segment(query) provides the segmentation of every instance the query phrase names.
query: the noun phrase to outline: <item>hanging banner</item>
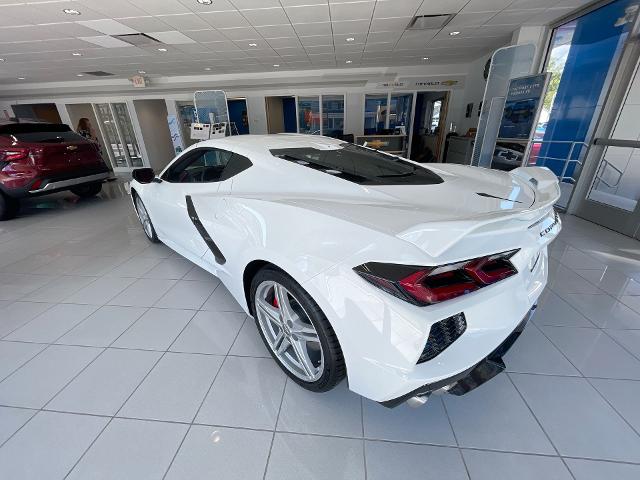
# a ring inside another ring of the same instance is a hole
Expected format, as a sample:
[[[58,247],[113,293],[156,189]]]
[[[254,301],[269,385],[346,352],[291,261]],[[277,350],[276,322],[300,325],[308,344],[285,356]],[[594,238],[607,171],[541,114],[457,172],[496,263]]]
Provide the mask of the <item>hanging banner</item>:
[[[167,116],[168,125],[175,154],[181,153],[184,149],[184,144],[181,133],[180,129],[180,125],[177,119],[176,115],[171,114]]]

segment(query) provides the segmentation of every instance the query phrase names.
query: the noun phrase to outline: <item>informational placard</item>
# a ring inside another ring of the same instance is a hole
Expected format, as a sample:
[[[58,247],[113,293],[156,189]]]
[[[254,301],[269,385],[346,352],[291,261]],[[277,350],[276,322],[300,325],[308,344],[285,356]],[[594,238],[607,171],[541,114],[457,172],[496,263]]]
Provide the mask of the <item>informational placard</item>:
[[[191,139],[196,140],[208,140],[210,137],[211,128],[211,124],[207,123],[191,123],[191,129],[190,133]]]
[[[184,150],[184,142],[181,133],[180,125],[176,116],[177,115],[169,114],[167,118],[168,125],[175,154],[178,154]]]
[[[528,141],[536,124],[548,79],[549,73],[539,74],[516,78],[510,81],[498,134],[498,140]]]

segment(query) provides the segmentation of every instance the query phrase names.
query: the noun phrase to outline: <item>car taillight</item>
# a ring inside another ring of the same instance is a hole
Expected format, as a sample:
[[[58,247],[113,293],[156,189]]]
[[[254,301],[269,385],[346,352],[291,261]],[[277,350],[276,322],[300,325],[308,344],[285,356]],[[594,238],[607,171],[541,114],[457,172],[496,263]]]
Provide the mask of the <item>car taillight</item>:
[[[461,296],[500,281],[516,274],[517,270],[509,259],[519,251],[516,249],[491,255],[440,266],[423,267],[371,262],[355,267],[354,271],[367,281],[387,292],[397,297],[417,305],[429,305],[438,303]]]
[[[28,148],[5,147],[0,149],[0,166],[3,168],[10,163],[14,163],[21,162],[29,158],[29,154],[30,152]]]

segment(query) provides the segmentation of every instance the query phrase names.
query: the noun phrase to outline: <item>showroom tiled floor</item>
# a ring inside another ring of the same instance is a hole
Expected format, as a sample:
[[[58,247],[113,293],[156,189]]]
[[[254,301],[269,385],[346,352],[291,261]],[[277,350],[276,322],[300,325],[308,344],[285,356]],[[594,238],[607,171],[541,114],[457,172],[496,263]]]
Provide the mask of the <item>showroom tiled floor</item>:
[[[509,371],[464,397],[433,397],[424,408],[389,410],[348,392],[345,382],[329,394],[310,394],[286,379],[266,353],[254,326],[215,278],[160,246],[147,243],[120,184],[111,184],[99,198],[82,202],[67,193],[30,201],[20,219],[0,224],[0,479],[26,479],[364,479],[639,479],[640,471],[640,243],[573,217],[566,218],[561,238],[552,245],[551,282],[534,319],[506,359]]]

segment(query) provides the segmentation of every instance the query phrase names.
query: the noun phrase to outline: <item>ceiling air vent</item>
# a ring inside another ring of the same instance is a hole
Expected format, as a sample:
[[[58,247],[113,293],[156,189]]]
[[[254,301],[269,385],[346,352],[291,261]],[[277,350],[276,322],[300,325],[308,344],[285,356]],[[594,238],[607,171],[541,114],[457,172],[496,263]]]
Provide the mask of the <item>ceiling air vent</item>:
[[[162,44],[163,43],[154,38],[150,36],[143,33],[136,33],[134,34],[111,35],[115,38],[128,43],[135,46],[140,47]]]
[[[83,72],[84,74],[92,76],[101,77],[112,76],[115,74],[103,71],[92,71],[90,72]]]
[[[440,29],[444,27],[456,14],[442,14],[440,15],[427,15],[415,16],[407,28],[407,30],[431,30]]]

